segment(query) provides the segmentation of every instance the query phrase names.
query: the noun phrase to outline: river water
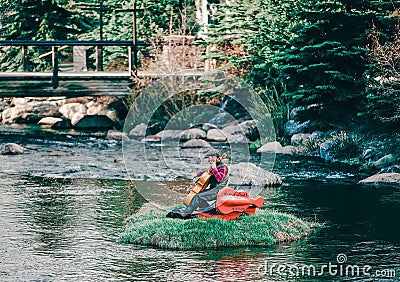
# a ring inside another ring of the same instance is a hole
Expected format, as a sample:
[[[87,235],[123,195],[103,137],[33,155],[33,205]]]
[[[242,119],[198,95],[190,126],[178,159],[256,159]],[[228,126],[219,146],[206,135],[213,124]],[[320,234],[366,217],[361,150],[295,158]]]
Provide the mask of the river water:
[[[25,154],[20,156],[0,156],[0,227],[0,281],[315,281],[342,281],[346,280],[369,281],[400,281],[400,190],[392,187],[370,187],[356,184],[364,175],[359,175],[354,168],[324,163],[320,159],[277,156],[274,171],[283,177],[284,183],[281,187],[266,189],[263,193],[266,199],[266,207],[295,214],[301,217],[322,222],[324,226],[300,241],[262,248],[244,248],[191,251],[175,251],[120,244],[119,237],[126,217],[138,211],[146,201],[137,191],[138,186],[152,183],[150,178],[146,181],[128,181],[122,157],[121,143],[91,136],[73,136],[73,132],[61,135],[33,128],[9,127],[2,126],[0,142],[17,142],[27,149]],[[188,181],[178,178],[173,184],[184,186]],[[346,266],[357,267],[361,273],[353,272]],[[314,267],[316,272],[306,272]],[[252,155],[254,161],[260,156]],[[191,172],[184,170],[183,174]]]

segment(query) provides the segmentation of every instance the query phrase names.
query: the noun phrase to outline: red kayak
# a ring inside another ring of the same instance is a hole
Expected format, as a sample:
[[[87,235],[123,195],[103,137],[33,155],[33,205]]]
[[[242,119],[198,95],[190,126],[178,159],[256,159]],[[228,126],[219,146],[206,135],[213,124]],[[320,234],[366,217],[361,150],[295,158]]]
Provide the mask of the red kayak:
[[[220,190],[217,196],[216,205],[217,214],[212,214],[199,212],[198,216],[202,218],[210,218],[214,217],[221,218],[227,220],[236,219],[242,214],[254,214],[256,209],[262,207],[264,203],[264,198],[261,197],[251,198],[246,191],[241,190],[237,191],[231,188],[227,187]]]

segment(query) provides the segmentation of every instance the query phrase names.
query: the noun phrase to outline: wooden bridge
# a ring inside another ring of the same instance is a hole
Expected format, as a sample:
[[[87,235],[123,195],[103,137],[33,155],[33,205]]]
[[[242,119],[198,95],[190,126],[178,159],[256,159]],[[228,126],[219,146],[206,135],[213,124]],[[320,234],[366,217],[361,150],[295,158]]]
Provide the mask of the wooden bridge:
[[[137,71],[137,46],[148,46],[149,42],[117,41],[8,41],[4,40],[0,42],[0,46],[18,46],[22,48],[22,69],[27,70],[27,50],[28,46],[47,46],[53,49],[43,56],[52,55],[52,71],[48,72],[30,72],[26,71],[18,72],[0,72],[0,97],[49,97],[56,96],[75,97],[96,95],[99,96],[122,96],[131,94],[131,86],[138,77],[159,77],[167,75],[160,71]],[[104,46],[123,46],[127,47],[128,56],[128,70],[124,72],[90,71],[66,72],[60,71],[59,53],[62,46],[91,46],[96,48],[96,70],[102,70],[103,53],[102,50]],[[177,75],[190,76],[200,76],[204,74],[203,70],[192,69],[188,69],[177,73]]]

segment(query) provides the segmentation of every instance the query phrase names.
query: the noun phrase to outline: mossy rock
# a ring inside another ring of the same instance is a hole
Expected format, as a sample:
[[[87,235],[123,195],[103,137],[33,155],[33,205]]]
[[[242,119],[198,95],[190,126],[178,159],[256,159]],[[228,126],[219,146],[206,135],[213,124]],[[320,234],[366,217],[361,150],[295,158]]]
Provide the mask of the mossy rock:
[[[315,228],[321,226],[317,223],[312,223],[301,219],[293,215],[267,210],[258,210],[255,215],[242,216],[236,220],[227,221],[215,218],[211,219],[204,219],[198,218],[187,220],[173,219],[165,217],[166,213],[162,211],[153,211],[135,215],[129,218],[120,239],[121,243],[129,243],[141,245],[147,245],[162,248],[183,250],[228,247],[259,246],[269,246],[281,242],[285,242],[294,241],[306,236]]]

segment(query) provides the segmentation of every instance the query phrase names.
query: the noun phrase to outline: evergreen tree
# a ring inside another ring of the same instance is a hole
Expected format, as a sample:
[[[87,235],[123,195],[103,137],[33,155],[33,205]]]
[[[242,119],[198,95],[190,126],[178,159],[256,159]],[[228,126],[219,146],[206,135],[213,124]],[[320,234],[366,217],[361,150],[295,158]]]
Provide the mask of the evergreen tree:
[[[364,75],[368,68],[368,64],[366,58],[367,30],[371,28],[372,20],[381,24],[388,20],[385,16],[392,8],[390,1],[340,0],[328,1],[312,1],[305,9],[297,15],[305,21],[292,30],[297,36],[292,39],[284,55],[277,60],[284,75],[283,77],[288,89],[283,93],[293,101],[293,105],[301,108],[297,117],[299,121],[309,120],[314,127],[323,129],[339,124],[348,123],[354,121],[359,113],[365,110],[366,96]]]
[[[277,56],[282,56],[290,40],[294,35],[290,30],[298,22],[297,13],[302,7],[300,0],[284,0],[280,1],[270,0],[244,0],[242,1],[234,1],[229,4],[211,5],[211,21],[205,42],[209,47],[209,52],[205,58],[217,61],[217,66],[242,77],[251,85],[264,101],[272,115],[278,135],[282,135],[283,129],[287,113],[286,103],[281,99],[281,94],[284,90],[284,86],[273,63]]]
[[[0,10],[6,11],[2,16],[2,29],[1,31],[2,39],[9,40],[59,40],[74,39],[80,33],[90,30],[92,26],[90,19],[76,13],[66,8],[70,1],[64,0],[43,0],[39,1],[35,0],[23,0],[16,2],[11,0],[1,1]],[[2,50],[4,54],[1,58],[2,70],[20,70],[22,66],[21,48],[6,48]],[[41,51],[46,52],[38,48],[29,48],[27,56],[30,62],[30,68],[38,70],[48,67],[45,61],[37,59]]]

